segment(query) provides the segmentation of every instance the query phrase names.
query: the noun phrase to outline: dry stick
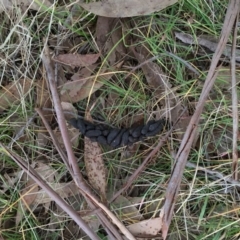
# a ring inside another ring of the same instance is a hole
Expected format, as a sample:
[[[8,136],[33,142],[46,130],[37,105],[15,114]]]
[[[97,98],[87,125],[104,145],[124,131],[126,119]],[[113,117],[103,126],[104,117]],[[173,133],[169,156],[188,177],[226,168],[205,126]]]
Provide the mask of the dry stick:
[[[75,157],[71,145],[70,140],[67,129],[66,124],[61,106],[60,100],[58,94],[56,84],[54,80],[54,72],[51,65],[49,50],[47,46],[44,47],[45,54],[42,55],[42,60],[46,70],[48,78],[49,84],[53,99],[59,126],[67,153],[69,161],[70,168],[71,168],[74,175],[72,176],[76,184],[80,189],[82,194],[86,197],[86,194],[92,201],[94,198],[94,203],[97,204],[102,209],[102,204],[98,204],[100,202],[96,196],[94,196],[89,188],[86,184],[81,174]],[[122,239],[121,235],[118,232],[115,227],[110,222],[105,215],[101,212],[96,211],[98,217],[102,220],[102,224],[107,226],[115,236],[118,240]],[[127,229],[126,231],[129,239],[135,239],[131,233]],[[119,220],[117,224],[119,228],[124,228],[123,224]],[[96,206],[88,200],[88,204],[93,208]]]
[[[232,93],[232,106],[233,126],[233,139],[232,154],[233,152],[232,158],[233,156],[232,163],[232,175],[235,180],[238,180],[238,148],[237,144],[238,138],[238,119],[239,121],[238,112],[238,100],[237,91],[236,72],[236,60],[235,62],[236,56],[236,45],[238,26],[237,28],[239,14],[238,13],[235,23],[234,33],[232,46],[231,65]]]
[[[83,220],[75,210],[71,207],[53,190],[39,175],[29,164],[16,154],[15,153],[11,151],[1,143],[0,144],[0,145],[4,152],[16,162],[19,166],[22,169],[43,189],[51,198],[53,200],[67,213],[68,213],[71,218],[78,224],[80,228],[82,228],[85,233],[92,239],[96,240],[100,239],[98,237],[92,230]]]
[[[159,142],[156,146],[148,155],[144,160],[143,162],[135,171],[130,177],[125,185],[116,193],[114,195],[111,199],[110,202],[114,201],[121,193],[125,191],[130,187],[133,182],[138,176],[146,167],[148,163],[151,159],[159,150],[164,144],[167,140],[170,135],[174,129],[175,126],[178,122],[183,114],[185,113],[186,109],[184,109],[180,116],[179,116],[177,120],[170,130],[165,134],[165,136],[160,138]]]
[[[197,127],[196,127],[199,121],[200,115],[203,109],[204,104],[217,76],[217,72],[215,72],[217,65],[226,44],[235,20],[239,10],[240,0],[231,0],[229,4],[224,23],[222,31],[220,40],[217,47],[216,52],[214,53],[210,68],[198,103],[194,114],[191,119],[180,146],[179,150],[177,154],[174,168],[167,188],[166,195],[166,199],[163,207],[164,217],[163,215],[162,234],[163,238],[166,239],[168,231],[172,216],[175,203],[179,189],[183,172],[185,167],[194,138],[196,134]]]

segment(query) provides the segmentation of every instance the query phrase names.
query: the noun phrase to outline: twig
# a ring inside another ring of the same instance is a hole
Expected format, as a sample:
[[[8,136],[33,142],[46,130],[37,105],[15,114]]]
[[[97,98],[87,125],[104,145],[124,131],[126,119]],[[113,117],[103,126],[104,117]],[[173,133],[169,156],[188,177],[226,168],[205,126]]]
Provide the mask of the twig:
[[[232,163],[232,174],[234,179],[238,181],[238,148],[237,144],[238,138],[238,122],[239,118],[238,113],[238,100],[237,91],[236,72],[236,61],[235,63],[236,55],[236,49],[237,33],[238,29],[237,25],[239,17],[239,12],[235,21],[234,33],[232,46],[231,65],[232,93],[232,106],[233,126],[233,143],[232,158],[233,156]]]
[[[191,119],[182,141],[177,154],[175,161],[175,165],[167,188],[166,195],[166,199],[163,207],[164,217],[163,215],[162,233],[163,239],[166,239],[171,220],[181,181],[183,173],[192,144],[197,131],[197,127],[205,102],[212,87],[217,76],[216,68],[220,58],[223,52],[235,20],[239,10],[240,0],[231,0],[229,3],[228,9],[226,13],[224,24],[223,26],[220,40],[217,46],[216,52],[214,53],[210,68],[204,84],[200,98],[195,111]]]

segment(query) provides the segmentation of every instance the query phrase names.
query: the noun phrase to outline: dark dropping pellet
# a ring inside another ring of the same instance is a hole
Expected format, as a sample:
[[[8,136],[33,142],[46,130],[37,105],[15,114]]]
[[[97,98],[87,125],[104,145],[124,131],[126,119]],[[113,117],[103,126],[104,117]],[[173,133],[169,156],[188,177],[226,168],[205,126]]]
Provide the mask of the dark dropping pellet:
[[[111,146],[114,148],[116,148],[120,146],[121,139],[123,134],[125,130],[123,129],[122,128],[116,137],[115,137],[111,143]]]
[[[85,121],[82,119],[78,119],[77,123],[77,127],[82,134],[84,135],[86,130]]]
[[[98,136],[97,138],[97,142],[103,145],[107,145],[107,141],[106,137],[101,135],[102,136]]]
[[[101,135],[102,135],[102,131],[100,130],[88,130],[85,132],[85,136],[89,137],[89,138],[93,137],[97,137]]]
[[[132,135],[135,139],[136,138],[140,137],[142,128],[143,128],[143,124],[142,126],[139,126],[134,129],[132,133]]]
[[[107,137],[107,142],[110,146],[111,144],[111,143],[116,137],[121,130],[119,129],[113,128],[115,129],[110,130],[110,131]]]
[[[103,136],[108,136],[108,135],[110,131],[108,128],[107,130],[103,130],[102,132]]]
[[[148,129],[149,131],[153,131],[157,128],[158,128],[159,125],[163,123],[160,121],[156,121],[156,122],[150,125]]]
[[[130,135],[128,139],[130,143],[134,143],[138,141],[140,139],[136,138],[135,138],[131,136]]]
[[[77,124],[78,120],[74,118],[73,118],[69,120],[69,124],[78,129],[78,128]]]
[[[141,131],[141,134],[145,135],[149,130],[148,130],[150,125],[155,123],[155,121],[154,120],[150,120],[146,125],[145,124]]]
[[[129,132],[128,128],[127,130],[126,128],[122,136],[122,138],[120,144],[120,146],[124,146],[128,144]]]
[[[159,126],[152,131],[149,131],[146,135],[147,137],[156,135],[162,131],[165,125],[165,124],[160,123]]]
[[[95,125],[89,122],[87,122],[86,126],[85,124],[86,128],[86,132],[88,130],[94,130],[95,129]]]
[[[104,124],[98,124],[100,125],[96,125],[95,129],[98,130],[102,130],[102,132],[105,128],[106,130],[106,126],[102,125]]]

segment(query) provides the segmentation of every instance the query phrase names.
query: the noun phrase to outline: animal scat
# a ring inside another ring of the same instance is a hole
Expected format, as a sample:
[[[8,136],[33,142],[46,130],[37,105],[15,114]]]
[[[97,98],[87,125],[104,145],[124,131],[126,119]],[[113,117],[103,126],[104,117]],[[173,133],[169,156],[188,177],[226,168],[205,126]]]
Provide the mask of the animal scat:
[[[102,124],[94,124],[90,122],[83,119],[74,119],[69,119],[69,123],[80,131],[83,135],[89,137],[92,141],[97,142],[103,145],[108,145],[113,148],[117,148],[123,146],[127,146],[139,141],[142,141],[148,137],[157,135],[165,129],[169,127],[169,123],[165,119],[155,120],[150,120],[147,124],[134,127],[120,129],[116,128],[112,128],[106,125]]]

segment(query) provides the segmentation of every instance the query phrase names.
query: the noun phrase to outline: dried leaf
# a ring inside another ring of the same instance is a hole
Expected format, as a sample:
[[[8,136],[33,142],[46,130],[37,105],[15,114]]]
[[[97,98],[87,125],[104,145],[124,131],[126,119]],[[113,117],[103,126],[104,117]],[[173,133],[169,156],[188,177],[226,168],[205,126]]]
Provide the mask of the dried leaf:
[[[20,79],[20,80],[13,82],[7,85],[0,90],[0,113],[7,108],[12,105],[17,104],[21,101],[28,92],[29,91],[32,84],[32,81],[28,79]]]
[[[88,54],[84,55],[78,54],[74,54],[68,53],[70,54],[61,54],[57,56],[53,59],[55,61],[66,65],[70,65],[72,67],[87,67],[95,63],[98,59],[100,55],[99,53],[95,54]]]
[[[159,217],[157,218],[146,220],[127,226],[128,230],[134,235],[141,236],[151,236],[153,237],[157,235],[161,229],[162,225],[162,219]]]
[[[63,85],[61,91],[61,101],[65,102],[69,102],[69,101],[73,103],[77,102],[88,97],[93,93],[103,86],[104,82],[103,83],[103,78],[106,80],[111,78],[113,74],[113,73],[106,74],[108,73],[103,74],[99,73],[100,77],[99,76],[95,82],[95,75],[90,78],[86,79],[87,78],[77,80],[72,82],[69,82]],[[104,77],[100,76],[104,74]]]
[[[98,191],[100,195],[103,202],[106,202],[107,197],[106,196],[106,180],[107,170],[106,170],[102,156],[102,152],[100,147],[97,142],[95,142],[91,141],[88,137],[84,137],[84,159],[88,177],[90,183],[94,189]],[[87,119],[88,121],[92,121],[92,119],[89,112],[87,112]]]
[[[94,189],[98,191],[103,201],[106,201],[106,171],[104,163],[102,156],[102,152],[100,147],[99,147],[98,143],[94,142],[92,142],[89,138],[85,137],[84,142],[84,159],[88,177],[90,183]]]
[[[112,27],[115,20],[114,18],[102,17],[98,17],[96,27],[96,42],[101,51],[102,50],[107,42],[108,41],[110,41],[110,37],[109,34],[112,30]]]
[[[117,62],[119,61],[121,57],[126,55],[127,50],[123,43],[122,36],[122,28],[119,19],[110,18],[104,17],[98,17],[96,28],[96,35],[97,41],[96,39],[97,44],[104,56],[107,56],[107,60],[110,66],[112,66]]]
[[[119,18],[137,16],[147,15],[157,11],[159,11],[177,2],[177,0],[161,0],[163,1],[155,0],[148,1],[144,0],[127,0],[123,1],[115,0],[103,0],[105,1],[92,2],[87,4],[85,3],[79,3],[83,8],[97,15],[108,17]]]
[[[66,120],[70,120],[72,118],[74,117],[72,116],[77,114],[77,109],[71,104],[73,103],[65,102],[61,102],[62,110],[64,111],[64,115]]]

